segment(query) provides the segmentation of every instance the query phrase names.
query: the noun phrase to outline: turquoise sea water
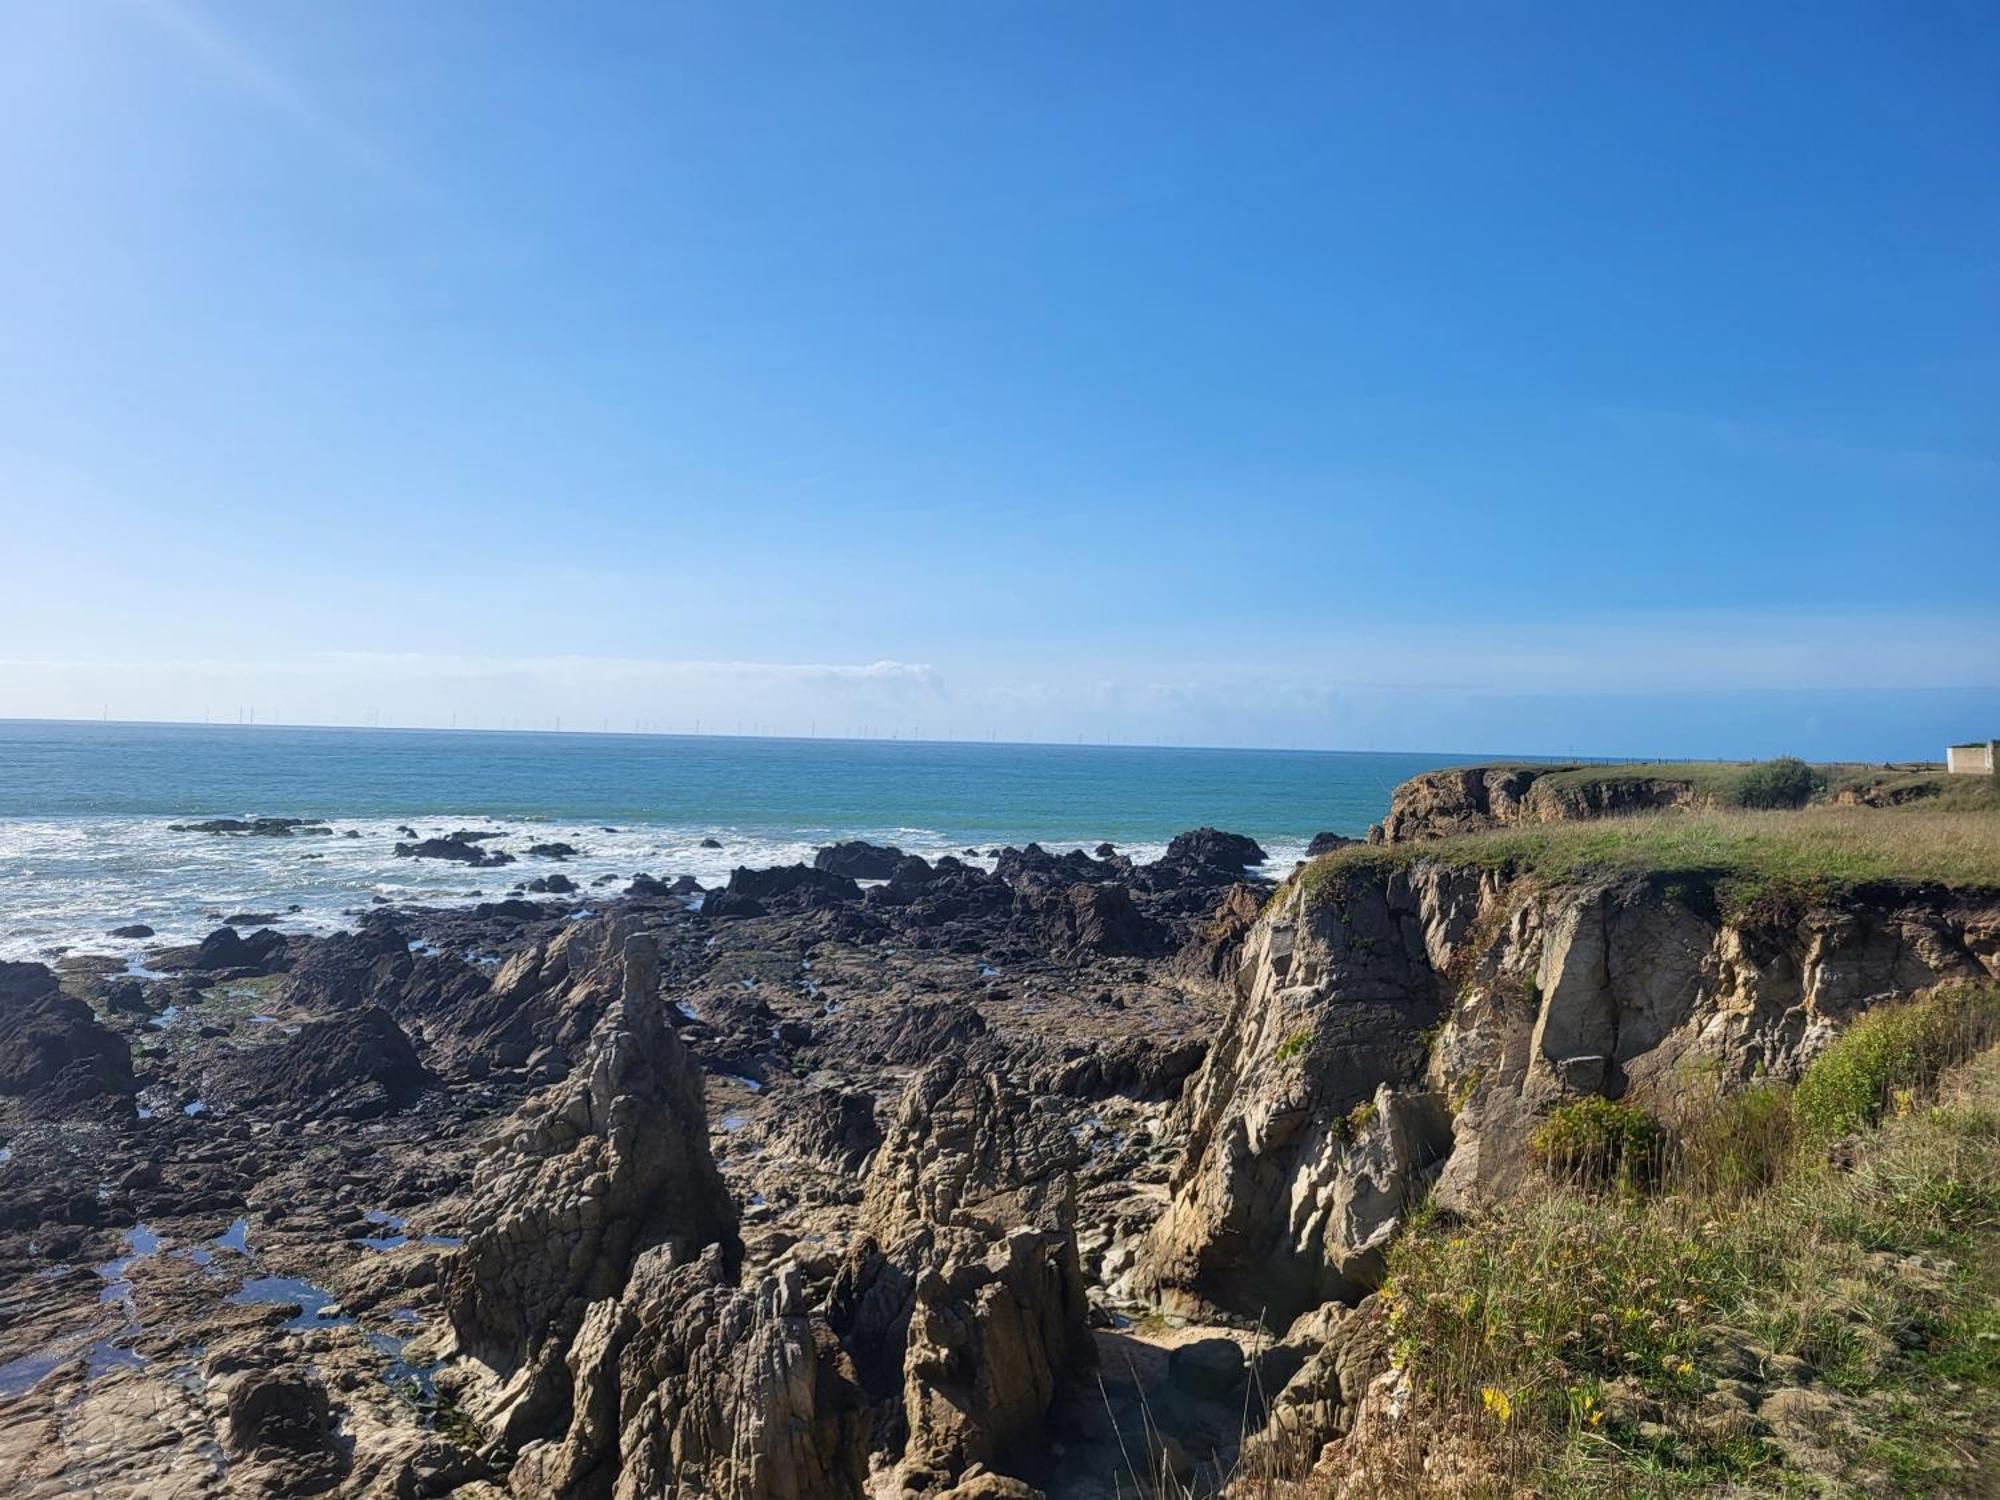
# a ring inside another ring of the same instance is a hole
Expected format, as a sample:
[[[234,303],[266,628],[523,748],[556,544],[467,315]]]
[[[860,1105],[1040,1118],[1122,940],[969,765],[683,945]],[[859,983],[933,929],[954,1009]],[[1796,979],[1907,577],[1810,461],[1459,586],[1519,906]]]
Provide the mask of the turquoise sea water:
[[[328,928],[374,894],[397,900],[488,899],[549,868],[530,858],[500,871],[473,871],[394,858],[398,825],[429,834],[466,826],[501,830],[501,849],[559,838],[585,851],[563,869],[585,887],[600,875],[683,874],[715,882],[733,866],[799,859],[835,837],[868,837],[927,854],[1035,840],[1063,847],[1109,841],[1138,858],[1154,857],[1176,831],[1206,823],[1259,838],[1282,870],[1317,830],[1358,835],[1384,811],[1396,782],[1454,759],[1435,755],[672,736],[498,733],[0,721],[0,956],[27,957],[67,945],[116,952],[106,927],[146,921],[165,939],[200,935],[224,909],[279,910],[295,928]],[[167,825],[189,817],[308,815],[332,820],[334,836],[270,839],[174,833]]]

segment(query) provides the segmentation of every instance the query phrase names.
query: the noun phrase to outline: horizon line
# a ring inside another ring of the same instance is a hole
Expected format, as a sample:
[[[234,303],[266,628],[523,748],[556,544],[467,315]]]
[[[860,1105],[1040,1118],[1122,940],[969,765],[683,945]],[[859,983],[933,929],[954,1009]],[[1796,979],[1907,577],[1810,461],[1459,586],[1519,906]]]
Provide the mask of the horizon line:
[[[753,740],[804,743],[869,744],[1045,749],[1162,750],[1204,753],[1438,757],[1441,764],[1476,765],[1501,763],[1692,764],[1752,764],[1775,757],[1662,755],[1637,756],[1594,753],[1500,752],[1466,753],[1402,749],[1368,750],[1307,746],[1162,743],[1153,741],[969,738],[890,734],[885,736],[646,729],[574,729],[555,726],[504,727],[268,721],[78,718],[0,715],[0,724],[181,728],[223,730],[285,730],[428,735],[525,735],[587,739]],[[1864,759],[1818,761],[1824,765],[1890,766],[1933,762]]]

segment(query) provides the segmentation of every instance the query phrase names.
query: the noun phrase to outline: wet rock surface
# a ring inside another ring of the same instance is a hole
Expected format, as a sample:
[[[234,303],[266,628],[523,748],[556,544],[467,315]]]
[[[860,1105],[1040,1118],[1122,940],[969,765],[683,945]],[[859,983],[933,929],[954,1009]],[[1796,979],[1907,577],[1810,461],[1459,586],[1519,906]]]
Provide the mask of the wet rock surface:
[[[1151,867],[1074,852],[1004,851],[1001,873],[869,847],[816,867],[739,871],[723,891],[644,876],[594,914],[519,896],[451,910],[376,905],[335,937],[300,937],[244,919],[182,949],[0,971],[0,1453],[24,1493],[863,1495],[888,1482],[919,1494],[1044,1492],[1057,1436],[1107,1441],[1072,1410],[1110,1311],[1093,1290],[1156,1210],[1173,1151],[1162,1122],[1205,1049],[1221,1002],[1212,980],[1177,965],[1241,870]],[[477,829],[411,843],[408,856],[490,864]]]

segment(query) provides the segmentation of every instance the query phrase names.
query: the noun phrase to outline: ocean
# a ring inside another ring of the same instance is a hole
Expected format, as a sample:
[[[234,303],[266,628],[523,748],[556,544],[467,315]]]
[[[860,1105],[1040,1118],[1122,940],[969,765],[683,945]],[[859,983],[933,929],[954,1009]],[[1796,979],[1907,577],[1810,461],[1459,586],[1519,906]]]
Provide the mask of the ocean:
[[[1056,849],[1110,842],[1139,860],[1157,857],[1173,833],[1205,823],[1258,838],[1282,873],[1317,831],[1359,835],[1386,810],[1391,788],[1416,772],[1467,759],[1435,755],[933,742],[0,721],[0,959],[52,958],[67,950],[130,956],[155,943],[193,941],[236,912],[277,912],[283,931],[333,931],[376,896],[401,904],[494,900],[531,877],[561,869],[589,893],[600,875],[689,875],[713,885],[735,868],[806,860],[827,841],[860,837],[928,856],[1037,841]],[[530,842],[566,841],[583,852],[561,866],[533,857],[492,870],[395,857],[401,826],[429,836],[463,828],[499,831],[485,846],[521,854]],[[175,821],[260,815],[325,818],[333,834],[263,837],[173,832]],[[107,929],[139,922],[157,930],[145,941],[110,939]]]

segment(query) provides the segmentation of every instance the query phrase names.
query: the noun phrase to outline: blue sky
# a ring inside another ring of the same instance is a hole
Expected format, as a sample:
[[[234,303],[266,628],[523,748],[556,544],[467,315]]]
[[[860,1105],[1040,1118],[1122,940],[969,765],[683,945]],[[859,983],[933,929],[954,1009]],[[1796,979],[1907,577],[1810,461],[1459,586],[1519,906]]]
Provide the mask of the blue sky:
[[[865,5],[225,4],[217,0],[0,0],[0,535],[0,715],[643,725],[1528,752],[1915,756],[2000,727],[2000,12],[1988,5],[1224,5],[941,3]]]

